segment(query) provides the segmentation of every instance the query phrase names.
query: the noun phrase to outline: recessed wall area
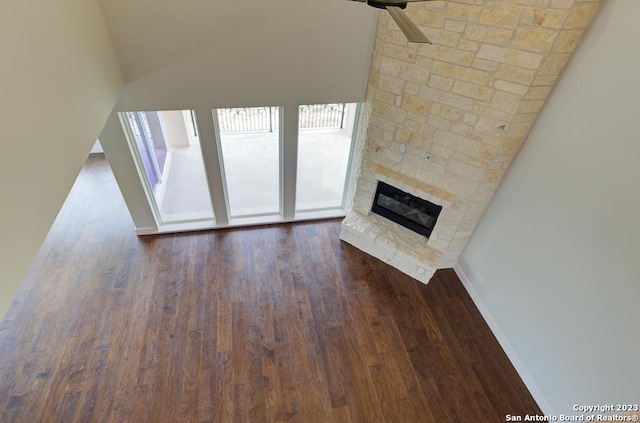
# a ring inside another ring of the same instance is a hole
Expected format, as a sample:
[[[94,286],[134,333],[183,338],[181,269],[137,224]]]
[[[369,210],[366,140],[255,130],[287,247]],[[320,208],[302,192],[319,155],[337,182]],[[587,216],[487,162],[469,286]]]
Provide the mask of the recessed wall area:
[[[366,103],[367,131],[358,144],[359,172],[353,181],[356,187],[351,209],[342,225],[342,239],[383,260],[423,282],[427,282],[437,268],[453,267],[511,162],[523,143],[583,34],[600,6],[601,1],[555,0],[551,1],[495,0],[480,2],[458,1],[410,3],[406,11],[435,44],[410,44],[386,13],[380,13]],[[410,231],[397,225],[388,225],[370,212],[377,181],[384,181],[409,193],[443,206],[443,210],[429,240],[414,237]]]

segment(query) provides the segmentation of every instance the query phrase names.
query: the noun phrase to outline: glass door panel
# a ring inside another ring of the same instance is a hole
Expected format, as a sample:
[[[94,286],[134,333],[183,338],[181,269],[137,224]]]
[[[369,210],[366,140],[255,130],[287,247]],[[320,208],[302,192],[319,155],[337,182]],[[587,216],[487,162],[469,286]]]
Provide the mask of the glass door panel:
[[[154,207],[159,214],[162,223],[170,223],[203,220],[212,220],[214,216],[209,191],[202,154],[191,110],[180,111],[138,112],[125,112],[129,128],[130,142],[138,151],[137,157],[145,178],[153,195]]]
[[[228,213],[230,218],[280,214],[281,207],[280,180],[280,108],[276,106],[266,107],[229,108],[215,110],[222,160],[222,170],[227,200]]]
[[[357,108],[357,104],[328,104],[304,105],[299,106],[298,159],[297,168],[296,205],[296,211],[305,211],[329,209],[342,207],[347,173],[351,150],[353,130]]]

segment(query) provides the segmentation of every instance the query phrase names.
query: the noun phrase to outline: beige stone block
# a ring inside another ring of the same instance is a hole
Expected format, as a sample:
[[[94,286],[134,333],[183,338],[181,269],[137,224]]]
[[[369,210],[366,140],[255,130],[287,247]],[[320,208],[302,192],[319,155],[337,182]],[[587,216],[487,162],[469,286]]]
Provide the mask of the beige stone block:
[[[512,162],[516,154],[497,154],[494,158],[490,166],[490,170],[499,170],[506,171]]]
[[[530,85],[536,75],[534,70],[525,69],[515,66],[500,64],[496,70],[494,76],[495,78],[504,80],[525,85]]]
[[[425,29],[424,31],[427,36],[435,45],[442,46],[446,46],[454,48],[459,48],[459,44],[461,37],[460,33],[443,30],[436,31]],[[433,46],[430,48],[438,48]]]
[[[514,33],[514,29],[506,29],[483,25],[475,24],[467,24],[464,34],[465,39],[475,40],[483,43],[487,43],[504,46],[508,45]]]
[[[383,55],[385,56],[402,60],[409,62],[415,62],[417,55],[417,49],[415,46],[411,46],[405,47],[387,43],[383,43]]]
[[[427,116],[429,114],[418,114],[407,111],[407,119],[404,123],[405,128],[414,128],[413,131],[416,132],[419,127],[419,125],[426,122]]]
[[[371,87],[375,87],[374,88],[377,86],[379,77],[379,72],[377,68],[372,67],[370,71],[369,82],[370,89]],[[369,90],[371,93],[371,89]]]
[[[381,60],[379,71],[384,74],[387,74],[396,77],[400,75],[401,67],[403,62],[399,60],[388,57],[383,56]]]
[[[463,201],[470,201],[474,197],[480,183],[464,178],[463,178],[450,172],[436,176],[434,185],[438,186],[445,190],[454,194],[456,199],[456,203]],[[486,175],[484,177],[486,180]]]
[[[538,68],[542,60],[542,56],[536,53],[520,51],[491,45],[482,45],[476,56],[482,59],[489,60],[513,66],[534,70]]]
[[[401,108],[393,106],[382,104],[377,103],[373,105],[373,113],[386,119],[397,124],[399,123],[403,123],[406,119],[407,112]]]
[[[395,135],[395,129],[394,131],[390,131],[386,130],[384,132],[382,140],[386,143],[385,146],[391,143]]]
[[[577,46],[585,30],[566,30],[561,32],[560,32],[552,48],[551,52],[562,53],[572,53]]]
[[[415,174],[415,178],[424,183],[431,184],[433,184],[436,175],[423,168],[418,168]]]
[[[396,21],[391,21],[384,40],[387,43],[395,44],[401,46],[408,46],[409,43],[406,37],[401,31],[395,22]]]
[[[472,67],[480,70],[492,72],[496,70],[498,67],[498,63],[481,59],[475,58],[472,63]]]
[[[503,1],[487,1],[484,5],[479,19],[479,23],[486,25],[512,29],[517,27],[520,17],[524,8],[523,6],[507,3]]]
[[[475,53],[476,52],[477,52],[480,46],[480,43],[475,41],[471,41],[466,39],[461,39],[458,45],[459,49]]]
[[[472,22],[477,22],[480,16],[483,7],[467,4],[463,4],[455,2],[448,2],[447,7],[446,18],[459,21]]]
[[[433,114],[430,114],[427,118],[427,123],[433,127],[447,131],[449,131],[451,127],[451,121],[448,120],[440,117]]]
[[[390,120],[384,117],[380,114],[375,113],[376,105],[372,106],[372,115],[370,119],[370,125],[374,127],[378,127],[386,131],[395,131],[396,127],[396,124]]]
[[[520,26],[516,31],[513,39],[511,42],[511,46],[515,48],[539,53],[546,52],[550,50],[557,36],[557,31],[551,29],[527,26]]]
[[[462,123],[459,123],[455,122],[457,123],[452,123],[450,130],[454,133],[460,135],[467,135],[470,129],[470,126]]]
[[[410,144],[414,140],[420,136],[417,133],[409,131],[403,128],[400,128],[395,131],[393,142],[395,144],[399,147],[400,143],[406,144]]]
[[[430,71],[434,74],[467,82],[479,85],[487,85],[491,79],[491,74],[487,72],[479,70],[440,61],[435,61]]]
[[[408,113],[407,118],[404,129],[412,133],[417,134],[419,128],[422,123],[426,122],[426,116],[422,115],[417,115],[412,113]]]
[[[455,81],[454,86],[452,90],[455,93],[481,101],[485,102],[489,102],[493,96],[494,90],[491,88],[483,87],[465,82],[461,81]]]
[[[506,154],[514,155],[518,152],[521,147],[525,139],[524,136],[519,138],[513,138],[505,139],[503,143],[497,151],[497,155],[501,155]]]
[[[532,86],[551,86],[555,85],[556,82],[559,76],[560,75],[539,75],[541,76],[536,76],[532,83]]]
[[[486,168],[490,165],[490,161],[488,158],[471,156],[467,154],[459,152],[454,152],[451,158],[475,167],[482,168]]]
[[[474,230],[477,225],[479,221],[475,219],[471,219],[473,220],[463,220],[460,224],[458,228],[458,230],[463,231],[467,231],[469,232]]]
[[[450,133],[442,130],[437,130],[434,136],[434,143],[446,148],[457,151],[476,156],[479,154],[482,144],[479,142],[466,137]]]
[[[447,159],[453,154],[453,150],[440,145],[435,145],[431,146],[430,151],[434,156],[434,157],[439,156],[444,157],[442,158]]]
[[[407,110],[413,113],[422,114],[422,115],[426,114],[429,110],[431,103],[430,101],[422,97],[408,95],[404,95],[402,105],[403,109]]]
[[[540,111],[544,105],[545,101],[546,100],[524,100],[526,101],[522,101],[519,109],[519,113],[536,113]]]
[[[519,123],[521,122],[533,124],[537,118],[538,117],[538,113],[520,113],[516,115],[513,118],[512,122]]]
[[[427,85],[433,88],[445,91],[450,91],[453,87],[454,80],[450,78],[446,78],[438,75],[432,74],[429,80]]]
[[[431,173],[435,176],[444,174],[446,170],[446,169],[445,165],[434,162],[436,161],[430,160],[432,161],[426,161],[426,162],[423,168]]]
[[[509,0],[511,3],[518,4],[525,6],[546,7],[548,6],[549,0]]]
[[[458,65],[465,66],[470,66],[474,58],[474,52],[460,50],[460,49],[445,47],[443,46],[437,49],[437,59]]]
[[[522,100],[522,96],[514,94],[501,91],[496,91],[491,102],[491,107],[496,109],[507,113],[514,114],[517,112],[519,107]]]
[[[469,111],[473,108],[474,102],[473,100],[456,94],[435,89],[428,87],[421,87],[420,95],[434,102],[436,102],[459,109]]]
[[[498,181],[496,182],[484,182],[479,185],[478,192],[489,192],[493,193],[498,189],[500,182]]]
[[[478,119],[478,120],[474,128],[475,131],[494,137],[503,137],[507,131],[508,125],[507,123],[502,121],[483,116]]]
[[[401,95],[403,91],[405,81],[403,79],[384,74],[380,74],[378,78],[377,89],[380,90],[389,92],[397,95]]]
[[[467,125],[472,126],[475,124],[478,118],[479,117],[471,113],[465,112],[463,116],[462,122]]]
[[[428,69],[430,69],[434,62],[434,59],[432,58],[427,57],[423,56],[417,56],[415,60],[416,65],[418,65]]]
[[[485,160],[489,160],[494,157],[497,151],[497,147],[492,145],[484,144],[481,147],[478,157]]]
[[[494,194],[494,192],[489,192],[485,191],[481,192],[479,191],[473,201],[474,206],[475,205],[488,205]],[[466,229],[462,227],[458,229],[463,233]]]
[[[382,138],[384,132],[382,129],[382,128],[371,126],[369,128],[368,135],[372,137]]]
[[[432,140],[435,135],[438,129],[426,123],[421,125],[418,131],[419,134],[423,139]]]
[[[404,93],[411,95],[416,95],[419,93],[420,89],[420,84],[410,82],[406,82],[404,88]]]
[[[498,146],[500,145],[502,141],[500,137],[492,135],[479,132],[472,129],[467,137],[475,141],[478,141],[481,145],[485,145]]]
[[[575,3],[575,0],[551,0],[549,4],[549,7],[556,9],[568,9],[572,7]]]
[[[438,60],[463,66],[469,66],[473,60],[474,54],[475,53],[445,46],[433,46],[423,43],[419,49],[419,57],[427,57],[436,60]]]
[[[461,33],[465,30],[466,24],[467,23],[459,21],[451,20],[446,20],[444,26],[445,30]]]
[[[553,89],[553,86],[541,86],[537,87],[530,87],[524,98],[526,100],[543,100],[547,99]]]
[[[445,14],[444,10],[439,12],[432,9],[428,10],[421,7],[421,4],[409,3],[407,9],[404,10],[417,25],[429,28],[437,29],[441,29],[445,27]]]
[[[473,112],[481,116],[487,117],[504,122],[511,122],[513,118],[513,114],[502,111],[480,103],[477,103],[474,108]]]
[[[453,122],[457,122],[461,121],[464,116],[464,111],[454,108],[445,106],[441,106],[437,111],[437,115],[438,115]]]
[[[520,122],[518,123],[512,123],[510,124],[506,133],[506,136],[510,138],[517,137],[526,137],[529,133],[534,123],[524,122]]]
[[[565,20],[569,14],[569,11],[565,9],[542,8],[531,7],[524,10],[521,19],[521,24],[536,26],[541,27],[558,29],[561,28]]]
[[[404,161],[400,163],[400,166],[399,171],[404,175],[414,178],[416,174],[418,168],[414,165],[409,163],[405,160],[402,160]]]
[[[584,29],[588,27],[600,5],[600,1],[593,1],[591,2],[584,2],[575,4],[571,10],[564,24],[564,28],[571,29]]]
[[[518,95],[524,95],[529,90],[528,86],[501,80],[496,80],[494,83],[494,88],[503,91]]]
[[[400,77],[406,81],[408,81],[422,85],[426,84],[429,78],[430,73],[429,69],[423,67],[415,64],[407,63],[402,63],[400,70]]]
[[[445,168],[448,162],[448,158],[437,154],[434,154],[432,157],[431,162],[436,164],[443,165]],[[423,159],[424,161],[424,157],[423,155]]]
[[[505,169],[493,169],[495,170],[491,170],[487,171],[484,175],[484,178],[482,182],[488,182],[488,183],[501,181],[505,173]]]
[[[476,181],[480,180],[484,175],[486,169],[474,166],[473,166],[458,160],[451,158],[446,170],[456,175],[469,180]]]
[[[538,71],[538,75],[559,75],[563,70],[571,57],[571,53],[554,53],[547,56]]]
[[[379,102],[390,105],[395,105],[396,101],[396,95],[387,91],[377,90],[375,94],[375,98],[376,102]]]

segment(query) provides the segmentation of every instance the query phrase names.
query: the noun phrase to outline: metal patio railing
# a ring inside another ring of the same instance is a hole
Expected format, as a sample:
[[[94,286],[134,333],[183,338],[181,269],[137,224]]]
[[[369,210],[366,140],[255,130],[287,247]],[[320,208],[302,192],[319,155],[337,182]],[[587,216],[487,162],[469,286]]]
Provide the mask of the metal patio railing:
[[[264,107],[228,108],[217,109],[218,124],[220,133],[257,132],[272,132],[279,129],[279,112],[280,108],[276,106]],[[346,103],[306,105],[299,106],[299,128],[304,129],[343,128]]]

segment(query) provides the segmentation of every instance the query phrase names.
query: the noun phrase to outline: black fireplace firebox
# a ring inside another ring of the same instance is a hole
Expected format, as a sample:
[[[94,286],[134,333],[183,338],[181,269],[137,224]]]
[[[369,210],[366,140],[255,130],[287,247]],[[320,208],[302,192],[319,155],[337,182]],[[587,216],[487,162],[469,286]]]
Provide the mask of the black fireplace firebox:
[[[431,234],[443,206],[437,205],[428,201],[417,197],[378,180],[378,183],[371,211],[382,216],[428,238]]]

